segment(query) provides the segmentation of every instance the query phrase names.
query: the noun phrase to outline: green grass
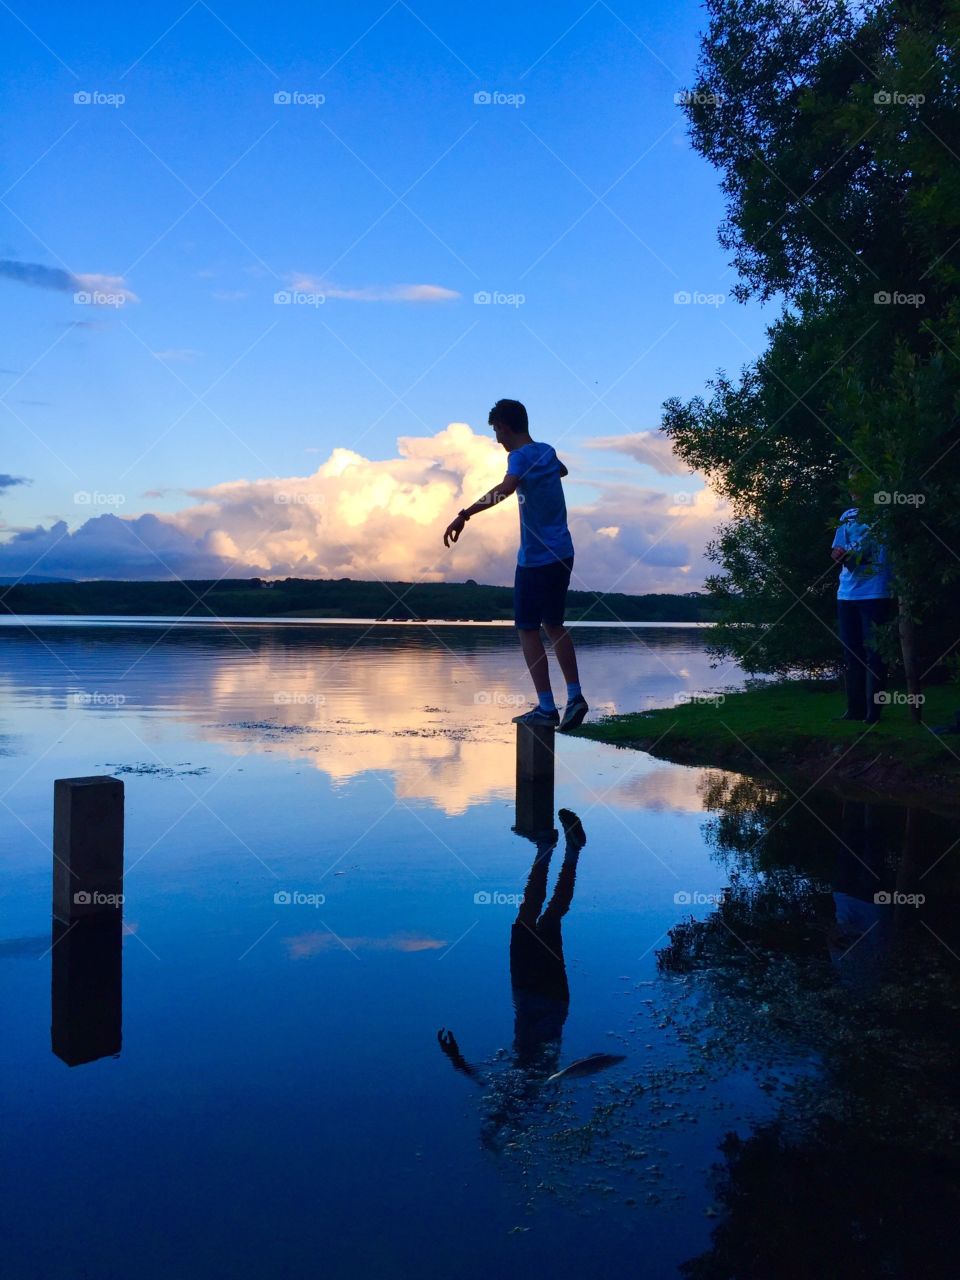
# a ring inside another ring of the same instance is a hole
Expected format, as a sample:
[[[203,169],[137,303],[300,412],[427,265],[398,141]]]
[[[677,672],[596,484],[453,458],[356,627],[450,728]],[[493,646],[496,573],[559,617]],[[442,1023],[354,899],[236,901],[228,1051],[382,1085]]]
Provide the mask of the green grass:
[[[609,717],[583,725],[578,734],[615,745],[640,747],[666,759],[760,772],[798,766],[808,773],[820,764],[825,772],[833,762],[838,773],[869,766],[877,760],[895,782],[899,773],[904,783],[933,785],[941,792],[960,781],[960,735],[936,736],[930,727],[949,723],[960,706],[960,685],[939,686],[925,691],[924,725],[913,724],[907,705],[884,706],[882,721],[875,726],[834,720],[844,709],[843,695],[819,682],[786,681],[743,692],[727,694],[717,703],[695,703]]]

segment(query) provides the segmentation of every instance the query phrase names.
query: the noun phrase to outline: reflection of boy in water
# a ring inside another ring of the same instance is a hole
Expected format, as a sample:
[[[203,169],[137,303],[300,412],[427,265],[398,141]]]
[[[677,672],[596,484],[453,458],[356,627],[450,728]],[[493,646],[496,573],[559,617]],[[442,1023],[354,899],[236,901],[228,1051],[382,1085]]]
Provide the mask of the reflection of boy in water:
[[[558,1069],[562,1031],[569,1008],[569,993],[562,947],[561,923],[572,902],[579,854],[587,840],[578,816],[564,808],[558,812],[565,831],[564,858],[554,891],[545,909],[549,864],[558,839],[554,830],[536,839],[537,850],[510,938],[510,973],[515,1012],[514,1057],[507,1070],[482,1082],[476,1069],[464,1059],[452,1031],[440,1029],[437,1040],[454,1067],[490,1087],[492,1102],[483,1142],[490,1146],[503,1128],[520,1125],[522,1113],[537,1094],[544,1078]]]
[[[566,837],[564,860],[551,898],[545,910],[549,864],[556,845],[556,834],[537,840],[537,850],[516,920],[512,926],[510,946],[510,966],[515,1015],[514,1047],[518,1065],[527,1068],[556,1070],[562,1032],[569,1008],[569,992],[562,947],[561,922],[572,902],[579,853],[586,840],[580,820],[570,810],[559,810]]]

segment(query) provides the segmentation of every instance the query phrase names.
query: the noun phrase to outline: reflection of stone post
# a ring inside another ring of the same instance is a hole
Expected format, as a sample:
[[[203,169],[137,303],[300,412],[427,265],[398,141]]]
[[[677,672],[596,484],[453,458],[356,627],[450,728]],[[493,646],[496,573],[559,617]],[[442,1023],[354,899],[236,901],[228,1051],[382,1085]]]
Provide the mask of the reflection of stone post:
[[[516,773],[516,829],[520,832],[530,834],[552,828],[554,805],[554,749],[555,731],[552,727],[517,724]]]
[[[88,916],[113,916],[119,920],[122,901],[123,876],[124,792],[122,781],[107,775],[56,780],[54,786],[53,883],[53,916],[66,923]]]
[[[53,1053],[70,1067],[116,1054],[121,1050],[122,1014],[122,925],[120,909],[112,915],[78,919],[69,925],[54,918],[52,950],[51,1040]]]

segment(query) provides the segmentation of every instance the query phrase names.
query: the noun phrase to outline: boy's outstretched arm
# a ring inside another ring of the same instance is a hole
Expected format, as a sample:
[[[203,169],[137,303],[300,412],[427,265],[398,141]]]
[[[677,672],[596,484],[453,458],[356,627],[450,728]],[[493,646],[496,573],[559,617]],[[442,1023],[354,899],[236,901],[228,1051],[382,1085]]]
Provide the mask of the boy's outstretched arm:
[[[448,526],[443,536],[445,548],[457,542],[466,522],[474,515],[493,507],[516,491],[519,483],[519,477],[507,473],[500,482],[469,507],[461,510],[455,519]]]
[[[437,1034],[437,1039],[443,1052],[452,1063],[455,1069],[471,1077],[479,1084],[480,1082],[476,1069],[463,1057],[453,1033],[442,1027]]]

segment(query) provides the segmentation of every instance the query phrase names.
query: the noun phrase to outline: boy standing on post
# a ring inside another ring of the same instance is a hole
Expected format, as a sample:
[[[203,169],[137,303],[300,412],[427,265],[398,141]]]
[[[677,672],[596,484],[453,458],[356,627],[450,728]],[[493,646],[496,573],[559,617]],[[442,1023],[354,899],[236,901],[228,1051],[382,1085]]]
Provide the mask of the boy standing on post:
[[[498,442],[508,454],[507,470],[503,480],[471,506],[460,511],[444,532],[444,546],[457,542],[468,520],[517,492],[520,518],[520,541],[514,591],[515,622],[523,653],[538,696],[538,707],[513,719],[517,722],[554,727],[564,731],[578,727],[589,709],[580,686],[575,648],[564,623],[565,602],[574,559],[574,549],[568,526],[561,479],[569,473],[550,445],[534,441],[529,434],[527,411],[521,402],[502,398],[495,404],[488,417]],[[567,701],[562,721],[554,701],[544,645],[540,633],[541,625],[552,644],[567,685]]]

